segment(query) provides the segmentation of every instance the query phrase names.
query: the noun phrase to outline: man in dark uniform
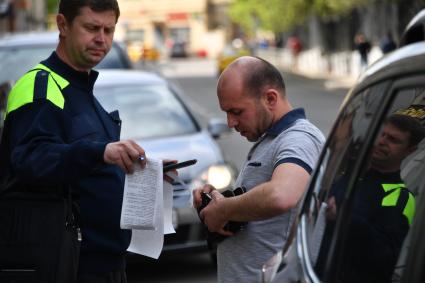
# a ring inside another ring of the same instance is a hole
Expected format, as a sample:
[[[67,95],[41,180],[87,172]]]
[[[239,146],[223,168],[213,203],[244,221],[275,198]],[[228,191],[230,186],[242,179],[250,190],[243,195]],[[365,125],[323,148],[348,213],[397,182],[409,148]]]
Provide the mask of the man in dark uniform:
[[[415,209],[415,200],[413,195],[406,187],[400,176],[400,167],[402,160],[415,150],[417,145],[425,135],[423,127],[416,119],[406,115],[395,114],[389,117],[372,150],[369,169],[358,179],[353,195],[349,229],[347,233],[348,241],[345,245],[345,257],[339,277],[343,282],[390,282],[394,267],[403,241],[413,220]],[[344,176],[333,188],[328,204],[328,220],[336,219],[336,210],[342,204],[345,193],[345,187],[348,182]],[[333,228],[332,221],[330,221],[325,233],[331,233]],[[319,265],[323,263],[323,253],[319,258]],[[324,238],[329,240],[329,236]]]
[[[59,33],[59,42],[56,51],[20,79],[11,91],[8,100],[4,132],[0,147],[0,184],[9,184],[13,181],[12,189],[24,188],[35,191],[48,187],[67,186],[77,195],[81,210],[82,240],[78,273],[78,283],[89,283],[126,282],[125,267],[125,254],[131,238],[131,231],[120,229],[120,219],[125,173],[132,172],[134,163],[145,156],[145,151],[132,140],[119,141],[121,123],[117,112],[107,113],[93,95],[93,87],[98,75],[92,68],[98,64],[110,50],[116,25],[119,15],[119,8],[116,0],[61,0],[59,6],[59,12],[56,18]],[[139,161],[143,168],[146,161]]]

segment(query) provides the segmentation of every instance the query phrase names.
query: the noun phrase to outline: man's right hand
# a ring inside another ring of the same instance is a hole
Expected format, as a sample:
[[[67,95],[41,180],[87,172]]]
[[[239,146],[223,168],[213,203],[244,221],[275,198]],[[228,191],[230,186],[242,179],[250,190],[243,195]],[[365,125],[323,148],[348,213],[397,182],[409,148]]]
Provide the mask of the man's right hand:
[[[138,161],[143,168],[146,164],[147,159],[146,158],[144,149],[140,147],[137,143],[132,140],[126,140],[122,141],[114,142],[106,145],[103,158],[105,163],[118,165],[121,168],[127,173],[132,173],[134,170],[134,162]],[[143,156],[143,160],[139,159]]]

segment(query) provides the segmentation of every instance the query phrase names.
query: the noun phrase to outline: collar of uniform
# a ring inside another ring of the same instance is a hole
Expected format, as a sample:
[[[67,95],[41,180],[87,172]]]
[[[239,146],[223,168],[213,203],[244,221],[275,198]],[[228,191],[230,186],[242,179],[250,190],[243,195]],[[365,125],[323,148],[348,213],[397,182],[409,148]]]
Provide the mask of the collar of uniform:
[[[296,120],[301,119],[306,119],[305,112],[303,108],[297,108],[292,110],[286,114],[278,121],[269,128],[266,132],[267,135],[277,136],[282,132],[291,126]]]
[[[75,70],[60,59],[56,52],[52,52],[52,54],[45,60],[41,62],[44,66],[45,65],[51,69],[56,73],[61,76],[65,79],[70,81],[71,83],[88,90],[92,91],[95,82],[98,76],[98,71],[92,70],[88,73]]]

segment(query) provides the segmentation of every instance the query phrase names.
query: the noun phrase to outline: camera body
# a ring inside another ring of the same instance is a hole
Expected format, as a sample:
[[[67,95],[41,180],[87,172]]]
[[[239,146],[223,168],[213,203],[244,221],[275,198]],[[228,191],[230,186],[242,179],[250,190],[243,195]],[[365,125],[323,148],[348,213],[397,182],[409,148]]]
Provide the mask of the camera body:
[[[229,221],[226,225],[225,224],[224,230],[229,231],[233,233],[243,230],[243,229],[246,224],[246,222]],[[246,192],[246,188],[244,187],[238,187],[233,190],[227,190],[223,192],[222,191],[223,196],[228,197],[232,197],[240,195]],[[207,241],[209,242],[213,241],[214,242],[220,242],[226,238],[226,236],[213,232],[209,232],[207,229]],[[207,193],[202,192],[201,195],[202,199],[202,203],[200,207],[198,209],[198,213],[199,215],[200,211],[208,205],[212,199],[211,195]]]

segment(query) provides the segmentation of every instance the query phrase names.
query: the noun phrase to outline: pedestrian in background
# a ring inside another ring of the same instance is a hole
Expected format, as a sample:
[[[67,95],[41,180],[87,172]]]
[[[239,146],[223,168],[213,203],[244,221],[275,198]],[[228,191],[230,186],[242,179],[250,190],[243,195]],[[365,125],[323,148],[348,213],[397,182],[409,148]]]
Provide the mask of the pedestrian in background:
[[[0,147],[0,185],[14,181],[13,189],[18,190],[22,188],[37,192],[40,188],[69,187],[78,198],[81,211],[82,238],[77,281],[81,283],[119,283],[126,282],[125,266],[125,255],[130,242],[131,231],[120,229],[120,219],[125,173],[133,171],[134,162],[145,156],[145,151],[132,140],[119,141],[121,123],[117,111],[108,114],[99,103],[93,94],[93,87],[99,72],[92,69],[103,59],[110,49],[120,12],[117,0],[62,0],[59,4],[59,11],[56,21],[59,32],[59,42],[55,51],[49,57],[23,76],[10,92],[3,136]],[[139,161],[143,168],[146,161]]]
[[[202,202],[201,192],[211,193],[212,199],[207,207],[201,210],[200,215],[210,232],[216,232],[229,237],[218,243],[217,252],[218,282],[245,282],[261,282],[261,267],[266,261],[283,247],[288,237],[290,227],[295,216],[296,207],[303,194],[324,142],[324,137],[320,131],[308,121],[302,108],[293,109],[286,95],[285,83],[279,71],[267,61],[255,57],[245,56],[239,58],[229,65],[219,78],[217,91],[220,108],[226,113],[229,127],[234,128],[250,141],[255,143],[250,151],[237,179],[235,187],[245,187],[247,192],[238,196],[226,198],[208,184],[194,191],[194,207],[199,208]],[[230,221],[248,222],[244,229],[233,234],[223,228]]]
[[[354,41],[355,43],[356,50],[357,50],[360,56],[360,71],[363,73],[368,66],[368,55],[371,49],[371,45],[370,43],[362,33],[358,33],[355,37]]]
[[[293,35],[294,36],[289,37],[287,41],[287,46],[289,49],[292,55],[292,60],[293,60],[292,64],[292,68],[293,70],[297,70],[298,68],[298,59],[299,55],[302,50],[302,45],[300,40],[297,36]]]
[[[381,41],[380,44],[381,51],[385,54],[386,54],[396,49],[398,47],[393,39],[391,32],[388,32]]]

